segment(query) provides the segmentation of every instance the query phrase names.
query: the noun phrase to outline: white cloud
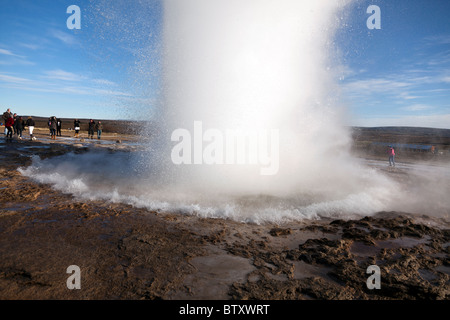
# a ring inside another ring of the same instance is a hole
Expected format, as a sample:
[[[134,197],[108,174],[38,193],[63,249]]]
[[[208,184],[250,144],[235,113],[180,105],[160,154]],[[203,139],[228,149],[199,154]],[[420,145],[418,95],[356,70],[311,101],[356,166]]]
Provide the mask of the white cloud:
[[[59,69],[55,70],[45,71],[45,77],[51,79],[67,81],[81,81],[86,79],[86,77],[73,73],[69,72]]]
[[[117,96],[128,97],[132,97],[132,95],[128,93],[120,91],[114,90],[96,89],[94,90],[95,94],[110,96]]]
[[[15,57],[19,56],[15,54],[9,50],[3,49],[0,48],[0,54],[11,56],[17,56]]]
[[[42,48],[38,45],[29,43],[20,43],[19,45],[25,48],[32,50],[36,50],[40,48]]]
[[[52,36],[56,38],[64,43],[68,45],[74,45],[78,44],[78,42],[76,38],[72,35],[68,33],[58,30],[51,30],[50,32]]]
[[[429,105],[421,104],[413,104],[415,105],[405,106],[407,107],[402,107],[401,110],[408,111],[412,111],[412,112],[428,110],[433,109],[434,107]]]
[[[416,76],[413,74],[406,72],[402,74],[392,75],[388,77],[381,77],[370,79],[360,79],[344,82],[342,85],[343,91],[351,98],[359,99],[364,98],[372,100],[379,96],[388,96],[392,99],[392,103],[404,103],[410,100],[421,98],[424,98],[424,94],[431,91],[430,86],[436,89],[442,89],[438,87],[450,82],[450,76],[442,73],[425,76]]]
[[[94,87],[79,85],[66,85],[65,81],[63,86],[59,82],[57,83],[41,81],[36,81],[24,78],[4,74],[0,74],[0,87],[13,89],[17,89],[22,91],[45,92],[50,93],[67,94],[79,96],[104,96],[125,97],[127,98],[133,96],[129,93],[117,90],[111,90]],[[70,73],[67,78],[71,78]]]
[[[424,40],[428,42],[428,44],[432,45],[439,44],[437,45],[444,44],[450,44],[450,35],[448,34],[441,34],[439,35],[435,35],[424,38],[426,39]]]
[[[116,86],[117,84],[109,80],[105,79],[93,79],[92,82],[99,85],[106,86]]]
[[[0,62],[1,65],[34,65],[35,63],[28,60],[26,56],[21,55],[17,54],[10,50],[6,49],[0,48],[0,55],[4,58]]]
[[[349,94],[366,95],[364,96],[380,93],[386,93],[393,94],[391,93],[400,94],[405,89],[412,85],[406,81],[402,81],[394,80],[386,78],[375,78],[373,79],[368,79],[358,80],[352,81],[343,85],[344,90]]]
[[[24,78],[12,76],[4,74],[0,74],[0,81],[10,83],[27,83],[31,82],[31,80]]]
[[[16,58],[22,59],[26,59],[26,57],[22,55],[19,55],[11,51],[12,50],[2,49],[0,47],[0,55],[3,55]]]

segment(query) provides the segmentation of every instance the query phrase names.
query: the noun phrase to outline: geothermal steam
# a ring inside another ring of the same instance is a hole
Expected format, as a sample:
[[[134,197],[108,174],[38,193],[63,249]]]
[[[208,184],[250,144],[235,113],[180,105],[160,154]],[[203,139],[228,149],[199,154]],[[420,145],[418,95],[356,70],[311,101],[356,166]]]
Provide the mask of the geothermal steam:
[[[230,192],[265,193],[281,195],[320,191],[347,194],[359,186],[359,175],[348,155],[349,135],[343,125],[334,74],[329,66],[337,63],[330,56],[337,18],[344,6],[340,1],[207,0],[165,1],[163,34],[164,48],[163,57],[164,99],[162,115],[168,135],[181,128],[190,132],[191,152],[195,153],[196,148],[205,151],[207,146],[219,140],[218,149],[226,155],[226,131],[240,132],[246,138],[244,157],[257,159],[252,163],[244,160],[239,164],[225,161],[210,165],[200,162],[175,166],[169,157],[178,140],[171,141],[169,136],[163,137],[169,144],[165,154],[170,173],[176,171],[174,184],[186,188],[197,188],[203,192]],[[196,121],[201,123],[204,135],[208,129],[218,134],[194,140],[194,125]],[[252,148],[249,136],[258,134],[266,152]],[[260,173],[264,162],[266,168],[272,165],[272,174],[265,176]],[[278,133],[278,140],[270,133]]]
[[[333,1],[261,0],[182,0],[164,2],[163,45],[163,101],[158,120],[166,131],[153,141],[150,171],[161,173],[154,181],[164,181],[162,189],[166,189],[178,200],[181,194],[186,203],[198,205],[196,212],[206,210],[208,215],[220,216],[232,214],[240,219],[257,216],[275,220],[281,216],[298,217],[353,213],[368,214],[383,209],[387,198],[386,179],[359,165],[347,152],[350,145],[349,133],[344,126],[342,109],[339,102],[339,93],[332,70],[340,62],[329,54],[333,48],[333,37],[346,2]],[[234,132],[243,143],[228,149],[229,141],[228,132]],[[226,160],[231,150],[236,153],[235,162]],[[261,174],[264,167],[270,174]],[[239,152],[243,154],[239,161]]]

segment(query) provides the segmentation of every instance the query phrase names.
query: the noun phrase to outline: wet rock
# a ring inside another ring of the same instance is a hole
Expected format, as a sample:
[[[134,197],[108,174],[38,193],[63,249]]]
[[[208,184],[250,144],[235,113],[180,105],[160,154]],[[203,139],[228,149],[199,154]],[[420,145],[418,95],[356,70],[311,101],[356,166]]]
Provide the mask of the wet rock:
[[[234,285],[230,292],[235,298],[255,299],[279,297],[273,294],[260,295],[261,289],[280,290],[280,295],[302,299],[306,298],[321,299],[450,299],[449,274],[439,270],[440,266],[448,265],[443,244],[449,242],[448,231],[414,223],[413,219],[402,216],[396,216],[392,218],[380,218],[368,217],[353,221],[335,220],[326,227],[338,229],[331,235],[342,234],[338,239],[327,238],[309,239],[298,245],[298,249],[288,250],[277,254],[273,253],[264,255],[265,265],[259,258],[257,266],[263,275],[256,282]],[[264,270],[273,271],[265,266],[268,262],[273,263],[279,272],[289,274],[288,265],[283,265],[283,256],[288,261],[301,261],[317,268],[328,268],[327,277],[308,277],[301,279],[290,277],[282,283],[276,283],[264,276]],[[379,265],[381,272],[381,290],[371,290],[367,288],[366,281],[369,275],[365,272],[370,265]],[[315,225],[304,229],[319,231],[327,229]],[[358,242],[362,250],[352,250]],[[277,256],[278,260],[272,257]]]
[[[289,228],[272,228],[269,233],[273,236],[275,237],[285,235],[290,235],[292,232],[293,231]]]

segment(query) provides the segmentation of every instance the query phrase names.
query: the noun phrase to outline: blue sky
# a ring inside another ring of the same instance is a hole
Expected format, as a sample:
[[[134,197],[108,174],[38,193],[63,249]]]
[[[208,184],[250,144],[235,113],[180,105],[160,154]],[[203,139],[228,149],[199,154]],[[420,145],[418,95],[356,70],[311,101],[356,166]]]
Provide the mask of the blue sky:
[[[368,126],[391,125],[405,125],[450,128],[450,1],[444,0],[421,1],[417,0],[397,0],[395,1],[361,1],[353,8],[357,12],[361,12],[371,4],[379,5],[381,12],[381,30],[371,30],[358,28],[368,16],[353,14],[354,18],[340,37],[344,38],[342,47],[345,52],[343,78],[341,84],[353,115],[353,121],[360,125]]]
[[[140,16],[146,21],[134,19],[137,15],[135,11],[143,8],[130,5],[126,8],[119,7],[129,3],[122,1],[112,5],[113,1],[100,0],[94,1],[54,0],[0,0],[0,108],[26,115],[113,119],[134,118],[144,105],[152,104],[157,96],[157,76],[148,73],[157,70],[158,60],[146,60],[142,57],[153,58],[158,48],[161,13],[159,1],[147,1],[147,11]],[[69,5],[77,5],[81,11],[81,29],[68,30],[66,21],[71,15],[66,12]],[[119,19],[112,16],[118,12],[125,12],[128,10],[134,21],[124,18]],[[146,87],[140,77],[146,77]],[[138,69],[147,69],[147,75]],[[151,30],[141,30],[142,25]],[[127,32],[116,32],[127,28]],[[115,23],[108,25],[109,19]],[[154,85],[149,85],[152,77]]]
[[[113,119],[142,117],[149,107],[158,103],[160,26],[162,17],[162,1],[64,0],[0,0],[0,109],[9,107],[15,112],[26,115]],[[348,17],[335,38],[340,53],[339,66],[339,84],[342,90],[342,98],[350,113],[348,125],[387,126],[393,125],[450,128],[450,0],[360,0],[353,3],[345,13]],[[66,25],[68,5],[78,5],[81,10],[81,30],[69,30]],[[365,24],[370,15],[365,11],[369,5],[379,5],[381,12],[381,30],[369,30]]]

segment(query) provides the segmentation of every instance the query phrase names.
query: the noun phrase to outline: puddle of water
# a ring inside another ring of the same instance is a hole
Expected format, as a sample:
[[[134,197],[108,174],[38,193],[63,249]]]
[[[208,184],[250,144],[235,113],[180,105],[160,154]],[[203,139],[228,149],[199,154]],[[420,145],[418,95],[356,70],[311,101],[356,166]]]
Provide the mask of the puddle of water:
[[[424,244],[431,238],[427,235],[425,238],[419,239],[407,237],[402,237],[395,239],[384,240],[376,241],[376,245],[367,245],[361,242],[355,242],[351,245],[350,250],[352,254],[362,257],[367,257],[374,256],[378,254],[382,248],[388,249],[407,248],[412,248],[419,245]]]
[[[430,238],[429,236],[425,236],[425,237],[420,239],[407,237],[401,237],[396,239],[384,240],[376,241],[377,246],[384,248],[390,249],[401,248],[411,248],[421,244],[425,244]]]
[[[368,257],[377,255],[381,248],[377,246],[373,246],[367,245],[361,242],[355,242],[351,245],[350,249],[350,252],[355,255],[362,257]]]
[[[432,271],[424,269],[420,269],[418,270],[421,277],[425,280],[430,282],[435,280],[437,279],[437,275],[432,272]]]
[[[288,278],[286,274],[277,274],[275,275],[269,272],[268,274],[267,272],[268,277],[276,281],[280,281],[283,282],[288,280]]]
[[[16,206],[5,207],[1,210],[4,211],[23,211],[34,208],[30,206],[20,206],[20,204]]]
[[[331,271],[332,271],[332,267],[327,267],[309,264],[303,261],[293,261],[294,267],[294,279],[303,279],[313,277],[317,277],[317,276],[331,280],[333,280],[326,274]]]
[[[179,293],[173,299],[203,300],[204,299],[225,300],[229,299],[228,293],[229,285],[235,282],[244,282],[247,275],[256,269],[248,259],[224,253],[220,253],[211,255],[193,258],[190,262],[196,269],[196,272],[186,277],[184,284],[191,288],[191,294]]]
[[[434,268],[434,270],[444,273],[448,275],[450,275],[450,266],[447,266],[441,265]]]
[[[50,145],[37,145],[33,146],[22,146],[18,148],[19,150],[22,149],[46,149],[50,148]]]

